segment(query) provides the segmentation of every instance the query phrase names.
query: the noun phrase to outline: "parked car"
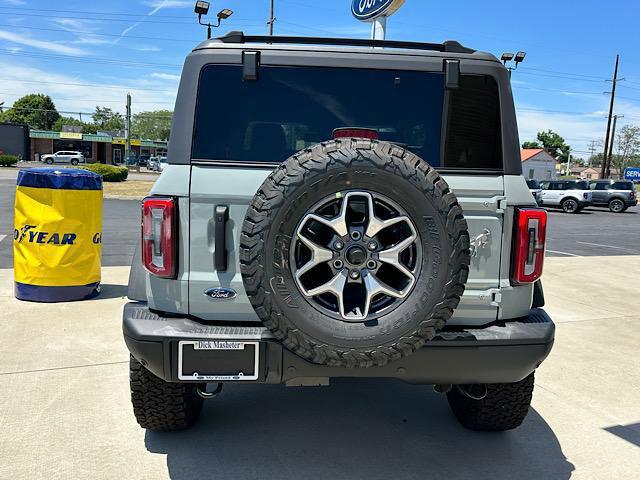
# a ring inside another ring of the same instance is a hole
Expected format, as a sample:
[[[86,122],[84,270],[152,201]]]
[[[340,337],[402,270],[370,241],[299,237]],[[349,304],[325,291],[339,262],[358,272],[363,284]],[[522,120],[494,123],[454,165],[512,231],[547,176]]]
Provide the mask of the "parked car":
[[[612,213],[621,213],[627,210],[627,208],[637,205],[638,201],[635,186],[632,181],[620,180],[612,180],[596,180],[590,182],[590,188],[592,192],[594,206],[605,206],[609,208]]]
[[[540,185],[542,192],[540,205],[547,207],[559,207],[566,213],[577,213],[592,203],[592,194],[587,181],[569,180],[552,180],[550,181],[541,181]]]
[[[147,168],[151,171],[159,171],[159,162],[158,157],[154,156],[151,156],[148,161]]]
[[[59,151],[52,154],[45,154],[40,157],[40,160],[44,163],[49,164],[64,163],[68,163],[72,165],[77,165],[80,163],[85,163],[85,159],[82,153],[77,151]]]
[[[532,195],[536,201],[536,202],[539,206],[541,203],[542,194],[542,190],[538,181],[533,179],[527,179],[526,182]]]
[[[150,156],[149,154],[141,154],[138,158],[138,166],[146,167],[148,164],[148,163]]]
[[[130,353],[130,383],[133,411],[140,426],[152,430],[178,430],[195,424],[204,399],[218,395],[225,383],[319,386],[339,377],[382,378],[432,385],[444,394],[461,425],[474,430],[507,430],[519,426],[527,414],[534,386],[534,371],[551,351],[555,326],[545,311],[541,282],[547,213],[535,205],[524,180],[508,69],[495,57],[449,41],[441,44],[317,38],[257,37],[236,32],[202,43],[186,59],[179,87],[166,167],[143,203],[141,242],[133,260],[123,321],[124,338]]]
[[[167,157],[163,156],[159,156],[161,157],[158,157],[158,171],[162,172],[165,168],[167,165]]]

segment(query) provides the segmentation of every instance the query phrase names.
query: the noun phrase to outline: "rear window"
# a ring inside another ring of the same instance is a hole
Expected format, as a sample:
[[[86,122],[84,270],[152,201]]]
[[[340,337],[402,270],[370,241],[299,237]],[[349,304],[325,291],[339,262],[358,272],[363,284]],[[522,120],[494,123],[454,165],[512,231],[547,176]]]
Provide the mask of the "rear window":
[[[335,128],[345,127],[376,129],[380,139],[403,146],[434,166],[473,168],[501,168],[499,105],[495,82],[484,77],[461,78],[461,88],[445,95],[443,73],[427,72],[338,68],[260,66],[258,81],[243,81],[241,65],[207,65],[201,72],[196,110],[192,158],[202,160],[261,163],[280,163],[297,151],[331,138]]]

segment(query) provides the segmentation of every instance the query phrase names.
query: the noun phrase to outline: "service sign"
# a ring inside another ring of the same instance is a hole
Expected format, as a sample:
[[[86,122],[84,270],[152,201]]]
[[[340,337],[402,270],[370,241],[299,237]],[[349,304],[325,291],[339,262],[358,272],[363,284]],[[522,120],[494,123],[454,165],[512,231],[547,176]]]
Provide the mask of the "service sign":
[[[388,16],[392,14],[396,11],[403,5],[405,0],[352,0],[352,13],[356,19],[363,21],[371,21],[380,16]]]
[[[629,167],[627,168],[626,168],[624,172],[624,176],[625,180],[640,182],[640,168]]]

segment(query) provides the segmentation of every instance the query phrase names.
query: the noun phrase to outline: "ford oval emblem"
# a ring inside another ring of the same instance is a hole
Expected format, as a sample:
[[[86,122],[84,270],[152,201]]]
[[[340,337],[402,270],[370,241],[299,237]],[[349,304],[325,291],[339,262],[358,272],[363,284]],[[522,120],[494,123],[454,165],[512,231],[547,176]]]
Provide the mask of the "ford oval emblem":
[[[237,292],[231,288],[215,287],[217,288],[212,288],[205,290],[204,294],[210,298],[216,300],[229,300],[233,299],[237,297]]]
[[[377,17],[385,15],[388,16],[392,14],[402,6],[405,0],[352,0],[352,13],[355,18],[362,21],[371,21]]]

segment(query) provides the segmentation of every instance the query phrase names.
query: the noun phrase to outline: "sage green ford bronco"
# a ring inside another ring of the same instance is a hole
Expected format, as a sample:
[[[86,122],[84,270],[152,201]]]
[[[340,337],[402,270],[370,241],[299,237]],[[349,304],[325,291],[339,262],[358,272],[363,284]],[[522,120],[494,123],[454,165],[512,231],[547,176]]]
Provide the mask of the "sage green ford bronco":
[[[495,57],[449,41],[442,44],[314,38],[252,37],[234,32],[201,44],[186,58],[177,98],[166,167],[142,206],[142,239],[132,267],[128,302],[123,313],[124,338],[131,353],[130,373],[132,402],[139,425],[150,430],[177,430],[195,424],[205,399],[217,395],[227,382],[300,386],[328,385],[333,377],[387,378],[431,385],[446,396],[455,416],[465,427],[477,430],[506,430],[518,426],[529,411],[535,371],[551,350],[555,326],[544,310],[541,282],[547,214],[537,207],[522,176],[517,128],[508,71]]]

